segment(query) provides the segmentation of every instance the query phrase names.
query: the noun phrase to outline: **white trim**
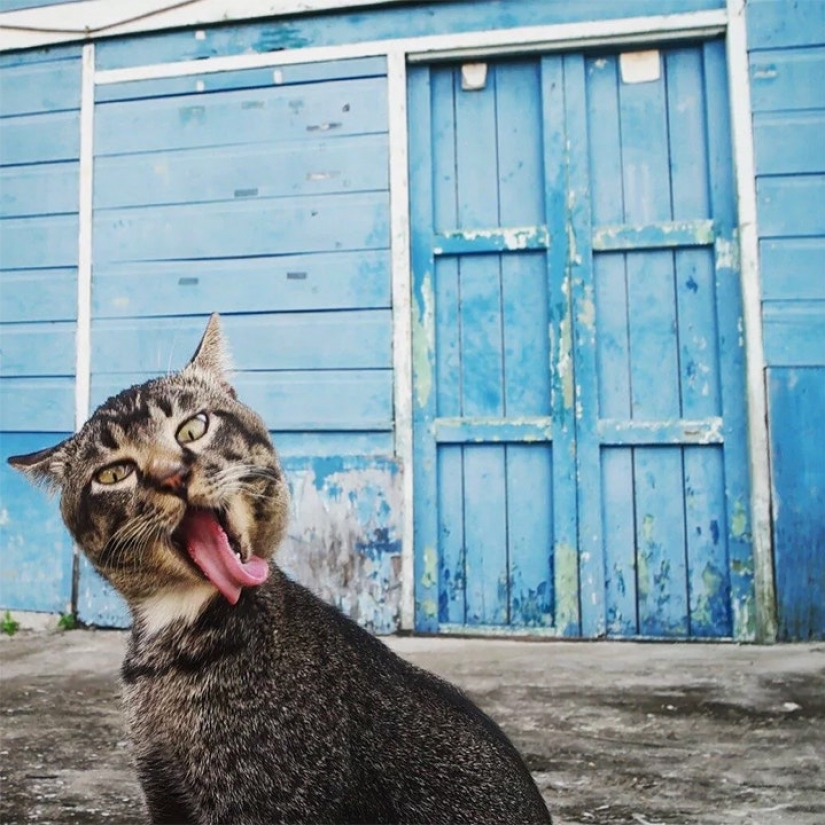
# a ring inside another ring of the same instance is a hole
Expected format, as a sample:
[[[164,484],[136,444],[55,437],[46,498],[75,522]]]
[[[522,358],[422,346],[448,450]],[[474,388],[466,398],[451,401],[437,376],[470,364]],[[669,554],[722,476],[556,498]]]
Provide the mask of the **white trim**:
[[[75,428],[79,429],[89,416],[91,356],[91,296],[92,262],[93,180],[94,81],[95,46],[87,43],[83,48],[82,57],[80,125],[79,192],[78,273],[75,391]]]
[[[237,22],[259,18],[269,18],[356,7],[396,4],[404,0],[86,0],[82,2],[44,6],[0,13],[0,51],[30,48],[63,43],[184,27],[195,27]]]
[[[395,50],[387,55],[388,87],[390,198],[391,232],[394,400],[395,451],[402,464],[403,481],[400,627],[406,631],[414,628],[413,482],[412,437],[411,289],[407,121],[407,78],[405,54]]]
[[[729,18],[727,41],[728,66],[738,211],[744,334],[745,341],[751,499],[751,514],[757,623],[757,640],[774,641],[777,634],[771,528],[771,495],[764,353],[762,331],[761,294],[757,224],[756,178],[745,10],[746,0],[726,0]]]
[[[106,84],[153,79],[199,75],[216,72],[384,55],[399,52],[406,54],[411,61],[420,61],[474,56],[481,54],[565,50],[582,48],[595,44],[620,44],[657,41],[663,39],[708,36],[724,32],[727,16],[724,10],[674,15],[654,16],[525,27],[374,41],[336,46],[299,48],[269,53],[236,55],[100,71],[96,74],[96,84]]]

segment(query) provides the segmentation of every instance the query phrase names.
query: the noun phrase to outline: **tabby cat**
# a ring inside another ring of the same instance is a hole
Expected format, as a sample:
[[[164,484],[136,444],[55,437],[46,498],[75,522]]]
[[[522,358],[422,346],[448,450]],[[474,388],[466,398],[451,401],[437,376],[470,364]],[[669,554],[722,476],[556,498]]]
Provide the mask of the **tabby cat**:
[[[224,372],[223,345],[217,316],[212,316],[193,359],[182,371],[127,389],[104,403],[78,433],[53,448],[8,459],[15,468],[60,491],[63,520],[94,566],[126,599],[134,621],[122,672],[125,705],[139,776],[153,823],[220,825],[272,825],[279,822],[336,823],[549,823],[547,809],[522,759],[497,725],[455,688],[399,658],[382,643],[286,576],[270,559],[285,533],[288,515],[288,488],[263,420],[238,400]]]

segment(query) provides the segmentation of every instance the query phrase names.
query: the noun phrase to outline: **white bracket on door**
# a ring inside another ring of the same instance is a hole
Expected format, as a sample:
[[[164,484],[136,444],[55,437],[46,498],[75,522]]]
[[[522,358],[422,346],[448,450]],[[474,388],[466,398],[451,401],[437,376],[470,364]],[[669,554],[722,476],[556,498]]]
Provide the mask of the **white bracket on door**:
[[[620,58],[620,68],[622,81],[627,84],[636,84],[656,81],[660,79],[661,73],[661,65],[660,52],[656,50],[646,50],[621,53]]]
[[[463,63],[461,67],[462,90],[467,91],[475,91],[482,90],[486,87],[487,75],[487,62]]]

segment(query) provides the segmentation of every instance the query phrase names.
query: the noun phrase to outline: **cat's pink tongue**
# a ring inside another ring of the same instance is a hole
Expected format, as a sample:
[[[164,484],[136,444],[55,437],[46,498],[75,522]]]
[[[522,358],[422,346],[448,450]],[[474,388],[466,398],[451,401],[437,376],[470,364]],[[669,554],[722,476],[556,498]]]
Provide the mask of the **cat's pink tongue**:
[[[260,585],[266,580],[269,570],[267,562],[263,559],[254,555],[245,563],[241,562],[232,549],[227,536],[213,512],[205,510],[189,510],[185,516],[183,526],[187,549],[193,561],[231,604],[236,605],[243,587]]]

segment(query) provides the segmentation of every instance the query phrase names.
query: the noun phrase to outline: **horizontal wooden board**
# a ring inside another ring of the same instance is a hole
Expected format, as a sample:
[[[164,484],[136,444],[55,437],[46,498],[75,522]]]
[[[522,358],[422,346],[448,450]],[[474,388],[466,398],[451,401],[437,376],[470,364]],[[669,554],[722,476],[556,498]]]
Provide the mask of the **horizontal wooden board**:
[[[219,307],[223,313],[274,312],[309,310],[390,308],[391,301],[390,255],[387,250],[367,251],[203,261],[162,262],[100,265],[95,267],[92,285],[92,311],[96,318],[176,315],[184,311],[188,314],[207,314]]]
[[[825,367],[802,369],[769,369],[768,373],[773,501],[774,560],[780,640],[825,639],[825,466],[820,449],[813,446],[821,443],[822,420],[825,407]]]
[[[181,96],[105,104],[96,107],[94,152],[97,156],[212,146],[307,139],[385,132],[387,128],[387,102],[386,81],[382,78],[367,78],[305,85],[294,88],[275,88],[229,91],[203,97]]]
[[[73,213],[78,211],[79,183],[79,164],[75,161],[0,168],[0,218]]]
[[[777,111],[788,111],[808,109],[825,108],[825,85],[821,82],[825,73],[825,45],[806,48],[774,50],[753,52],[750,56],[750,67],[752,108],[754,112]]]
[[[389,244],[389,206],[387,193],[364,193],[296,198],[180,206],[167,206],[148,209],[99,210],[94,220],[94,259],[96,263],[219,258],[346,250],[387,248]]]
[[[753,50],[786,47],[794,47],[822,45],[825,40],[825,4],[820,0],[803,0],[792,5],[774,0],[747,0],[746,15],[749,48]]]
[[[78,219],[76,215],[51,216],[0,220],[0,269],[59,268],[77,266],[78,248]]]
[[[0,432],[3,460],[0,464],[0,488],[2,495],[0,506],[0,609],[53,612],[69,612],[71,608],[73,551],[71,538],[60,517],[59,500],[34,487],[24,476],[6,463],[6,456],[25,454],[54,445],[70,433],[18,433]]]
[[[0,407],[0,431],[58,433],[71,431],[74,427],[75,389],[75,378],[0,378],[0,393],[2,400]]]
[[[254,200],[265,198],[383,190],[388,190],[388,142],[386,133],[325,140],[267,143],[99,158],[95,165],[94,206],[99,208],[176,204],[212,201]]]
[[[762,292],[764,300],[791,299],[801,300],[810,299],[825,300],[825,238],[821,237],[807,238],[769,239],[760,241],[760,252]]]
[[[79,158],[79,111],[74,111],[21,116],[0,120],[0,167],[17,164],[75,160]]]
[[[820,235],[825,235],[825,209],[821,208],[825,201],[825,174],[819,175],[766,177],[757,179],[757,191],[758,207],[757,218],[760,237],[802,237]]]
[[[240,400],[263,417],[269,429],[275,431],[305,432],[392,431],[392,372],[388,369],[375,370],[248,372],[238,372],[231,378]],[[91,402],[94,409],[127,386],[140,383],[149,377],[142,372],[122,375],[97,375],[92,379]]]
[[[825,109],[819,110],[790,113],[757,113],[754,117],[754,135],[757,175],[825,173],[825,151],[821,150],[825,131]]]
[[[0,75],[2,90],[0,97],[0,117],[78,109],[80,104],[81,61],[76,59],[33,63],[1,68]]]
[[[816,301],[765,301],[763,307],[764,349],[767,366],[825,366],[825,299]]]
[[[362,9],[277,18],[237,25],[207,27],[197,39],[191,30],[156,34],[138,38],[123,38],[99,41],[96,47],[98,68],[107,69],[226,55],[362,42],[382,39],[468,31],[483,31],[499,28],[620,18],[628,15],[628,8],[632,8],[632,16],[659,15],[725,8],[724,0],[632,0],[630,4],[618,3],[614,0],[589,0],[585,3],[553,2],[546,0],[511,0],[476,6],[469,15],[466,0],[433,0],[413,5],[404,4],[370,13]]]
[[[393,433],[388,431],[372,432],[276,432],[270,434],[280,456],[286,458],[368,456],[390,456],[394,454],[394,440]]]
[[[58,323],[28,323],[3,325],[0,329],[0,376],[69,376],[75,373],[75,324],[68,322]]]
[[[386,76],[386,60],[383,56],[358,59],[320,62],[222,72],[216,72],[184,77],[136,81],[108,85],[98,85],[95,90],[95,102],[106,102],[166,96],[192,94],[205,95],[226,90],[290,86],[334,80]]]
[[[78,293],[77,281],[77,270],[73,268],[14,271],[0,271],[0,323],[73,320],[76,318]]]
[[[26,65],[44,62],[53,62],[59,60],[69,60],[80,58],[82,53],[82,46],[78,44],[71,44],[33,49],[29,49],[0,53],[0,69],[12,66]],[[70,2],[74,2],[77,0],[64,0]],[[38,0],[38,4],[42,4],[42,0]]]
[[[386,310],[223,316],[222,324],[237,370],[366,369],[390,368],[392,362],[391,335],[391,313]],[[182,368],[194,352],[206,325],[206,318],[202,316],[135,320],[92,320],[92,375],[141,372],[148,377]]]

